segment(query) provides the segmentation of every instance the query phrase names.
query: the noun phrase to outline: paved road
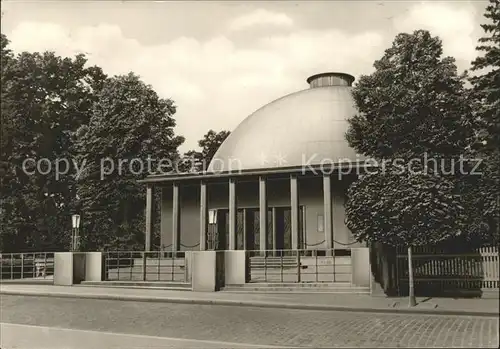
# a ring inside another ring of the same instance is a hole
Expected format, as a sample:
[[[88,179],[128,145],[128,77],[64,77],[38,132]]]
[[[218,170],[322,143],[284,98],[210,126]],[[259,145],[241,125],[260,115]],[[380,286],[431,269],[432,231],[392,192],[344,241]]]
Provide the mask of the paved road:
[[[275,309],[156,303],[13,296],[1,295],[0,322],[4,323],[2,336],[15,341],[17,335],[25,341],[32,332],[38,339],[39,348],[63,348],[56,340],[63,337],[72,338],[78,346],[66,343],[65,348],[95,348],[95,342],[79,340],[86,333],[99,338],[100,348],[135,348],[144,347],[144,341],[151,341],[150,347],[173,348],[224,347],[237,348],[236,343],[247,343],[242,345],[247,348],[251,344],[265,347],[269,345],[291,347],[492,347],[498,346],[498,319],[492,318],[428,315],[404,315]],[[49,335],[53,328],[70,328],[78,331],[58,331],[59,335]],[[47,330],[39,327],[14,327],[8,323],[51,327]],[[146,338],[142,336],[170,337],[159,346],[160,338]],[[122,333],[118,336],[102,332]],[[4,341],[2,348],[9,348]],[[100,332],[82,332],[79,330]]]
[[[261,346],[244,343],[234,343],[215,341],[181,339],[175,338],[139,335],[82,330],[65,329],[50,327],[0,323],[0,344],[1,348],[18,349],[87,349],[91,348],[122,349],[141,349],[145,348],[166,349],[183,349],[188,348],[193,349],[218,348],[236,349],[263,348]],[[284,348],[288,349],[288,347],[269,347],[272,348]]]

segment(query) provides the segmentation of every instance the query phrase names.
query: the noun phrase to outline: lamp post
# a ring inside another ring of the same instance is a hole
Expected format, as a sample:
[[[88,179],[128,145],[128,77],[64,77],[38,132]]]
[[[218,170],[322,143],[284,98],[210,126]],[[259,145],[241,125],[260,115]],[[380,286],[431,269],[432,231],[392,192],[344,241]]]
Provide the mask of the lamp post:
[[[76,214],[73,214],[72,217],[72,244],[71,249],[73,252],[79,250],[79,245],[80,241],[79,236],[80,216],[81,215]]]

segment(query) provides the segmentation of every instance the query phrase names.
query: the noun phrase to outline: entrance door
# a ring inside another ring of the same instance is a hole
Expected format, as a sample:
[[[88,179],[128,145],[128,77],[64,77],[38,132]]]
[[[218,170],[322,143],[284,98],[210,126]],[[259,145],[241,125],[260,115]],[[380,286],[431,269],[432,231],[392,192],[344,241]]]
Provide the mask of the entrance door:
[[[260,250],[260,217],[258,208],[246,208],[237,210],[236,233],[236,249],[241,250],[245,249],[245,244],[247,250]],[[229,209],[217,209],[217,224],[209,224],[208,245],[208,250],[227,250],[229,247]],[[276,250],[288,250],[292,249],[291,219],[291,207],[275,207],[276,217]],[[267,250],[273,250],[273,210],[269,207],[268,214],[268,223]],[[299,248],[302,248],[304,239],[303,237],[304,231],[303,227],[304,207],[300,205],[299,210]]]
[[[229,250],[229,209],[216,209],[217,223],[209,225],[209,250]],[[245,213],[243,209],[237,209],[236,232],[236,249],[242,250],[243,248]]]
[[[277,207],[275,211],[276,211],[276,250],[288,250],[292,249],[291,209],[291,207]],[[298,233],[299,237],[298,246],[299,249],[303,248],[304,236],[304,206],[299,206],[299,220]]]
[[[212,223],[208,224],[207,245],[207,250],[222,250],[226,249],[227,240],[228,222],[228,216],[226,213],[227,210],[216,209],[216,223]]]

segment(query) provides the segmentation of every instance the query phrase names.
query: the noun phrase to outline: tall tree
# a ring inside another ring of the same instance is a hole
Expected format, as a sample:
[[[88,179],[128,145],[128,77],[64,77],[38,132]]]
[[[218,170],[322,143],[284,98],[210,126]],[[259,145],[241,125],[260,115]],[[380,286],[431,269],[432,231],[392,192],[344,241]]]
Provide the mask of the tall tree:
[[[86,169],[79,181],[78,192],[83,225],[82,238],[83,245],[88,249],[143,249],[145,193],[144,186],[135,182],[152,172],[156,172],[161,165],[161,172],[171,170],[179,157],[177,148],[185,139],[174,134],[175,121],[173,117],[175,110],[174,103],[170,100],[160,98],[151,86],[145,84],[135,75],[131,73],[127,75],[108,78],[97,95],[97,99],[93,106],[90,122],[79,129],[77,147],[82,160],[86,159]]]
[[[8,209],[10,201],[12,200],[12,191],[7,189],[12,179],[5,179],[9,170],[8,155],[8,141],[9,135],[12,131],[12,117],[7,117],[7,110],[5,102],[0,104],[1,111],[0,115],[1,121],[0,148],[0,208],[0,251],[4,251],[11,247],[8,242],[15,240],[16,234],[16,230],[8,224],[11,216],[15,215],[12,208]],[[14,58],[12,51],[8,47],[9,41],[5,35],[1,34],[0,40],[1,66],[0,84],[1,90],[1,98],[3,102],[7,94],[7,83],[12,77],[12,65]],[[8,243],[6,246],[4,241]]]
[[[498,243],[499,239],[500,185],[500,0],[490,0],[484,15],[489,22],[480,26],[484,29],[484,36],[479,39],[479,45],[477,49],[481,54],[472,63],[472,69],[476,74],[471,80],[473,87],[474,106],[478,123],[471,154],[475,157],[482,160],[481,172],[484,174],[475,183],[471,183],[468,188],[473,229],[486,234],[486,240],[490,243]]]
[[[353,96],[359,113],[351,119],[346,137],[350,145],[360,153],[390,164],[385,168],[380,168],[378,173],[363,176],[350,187],[346,207],[346,223],[358,241],[378,241],[388,244],[407,247],[410,279],[412,275],[411,260],[411,247],[437,243],[463,233],[465,223],[462,202],[456,197],[459,192],[458,166],[452,168],[451,163],[464,153],[471,131],[471,112],[463,78],[459,76],[452,57],[442,57],[442,42],[427,31],[419,30],[411,34],[404,33],[397,35],[391,47],[386,50],[382,58],[374,63],[375,72],[370,75],[361,77],[353,90]],[[410,283],[410,305],[414,305],[413,283]],[[445,176],[443,170],[451,174]]]
[[[38,53],[30,53],[24,52],[16,56],[9,51],[6,37],[2,36],[2,137],[1,161],[4,174],[2,178],[2,216],[4,229],[1,238],[4,250],[41,250],[66,248],[69,238],[71,206],[75,197],[72,160],[74,156],[73,144],[74,133],[79,126],[88,122],[90,116],[89,111],[94,99],[94,92],[100,88],[104,75],[99,67],[88,67],[86,58],[82,55],[71,58],[59,57],[52,52]],[[57,177],[54,167],[59,158],[62,171],[67,174]],[[70,165],[67,169],[63,167],[62,159],[68,160]],[[35,167],[35,161],[43,161],[41,167]],[[24,163],[27,158],[35,160]]]
[[[402,158],[406,160],[424,156],[445,158],[456,157],[462,154],[467,146],[471,130],[470,108],[463,78],[457,74],[457,69],[453,57],[443,57],[442,42],[438,37],[432,37],[428,31],[420,30],[410,34],[401,34],[397,35],[391,48],[387,49],[383,57],[374,63],[376,71],[372,74],[360,78],[353,94],[359,113],[350,120],[350,127],[346,136],[349,143],[359,151],[372,157],[382,159]]]
[[[188,160],[188,166],[191,167],[191,164],[194,164],[194,171],[199,171],[206,170],[210,162],[221,145],[224,141],[229,135],[230,131],[223,130],[218,132],[211,129],[203,136],[203,138],[198,141],[198,146],[202,149],[199,151],[191,150],[185,154],[185,158],[193,160],[190,165]],[[193,168],[186,168],[183,170],[189,170]]]

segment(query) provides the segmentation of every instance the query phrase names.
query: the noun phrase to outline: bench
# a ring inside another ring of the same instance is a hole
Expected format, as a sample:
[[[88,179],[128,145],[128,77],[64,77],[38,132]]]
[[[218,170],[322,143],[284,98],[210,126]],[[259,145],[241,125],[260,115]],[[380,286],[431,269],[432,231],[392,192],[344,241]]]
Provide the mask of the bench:
[[[35,277],[39,277],[40,276],[45,277],[47,274],[47,270],[50,268],[54,269],[54,259],[52,258],[42,259],[44,258],[36,258],[34,259],[35,273]]]

